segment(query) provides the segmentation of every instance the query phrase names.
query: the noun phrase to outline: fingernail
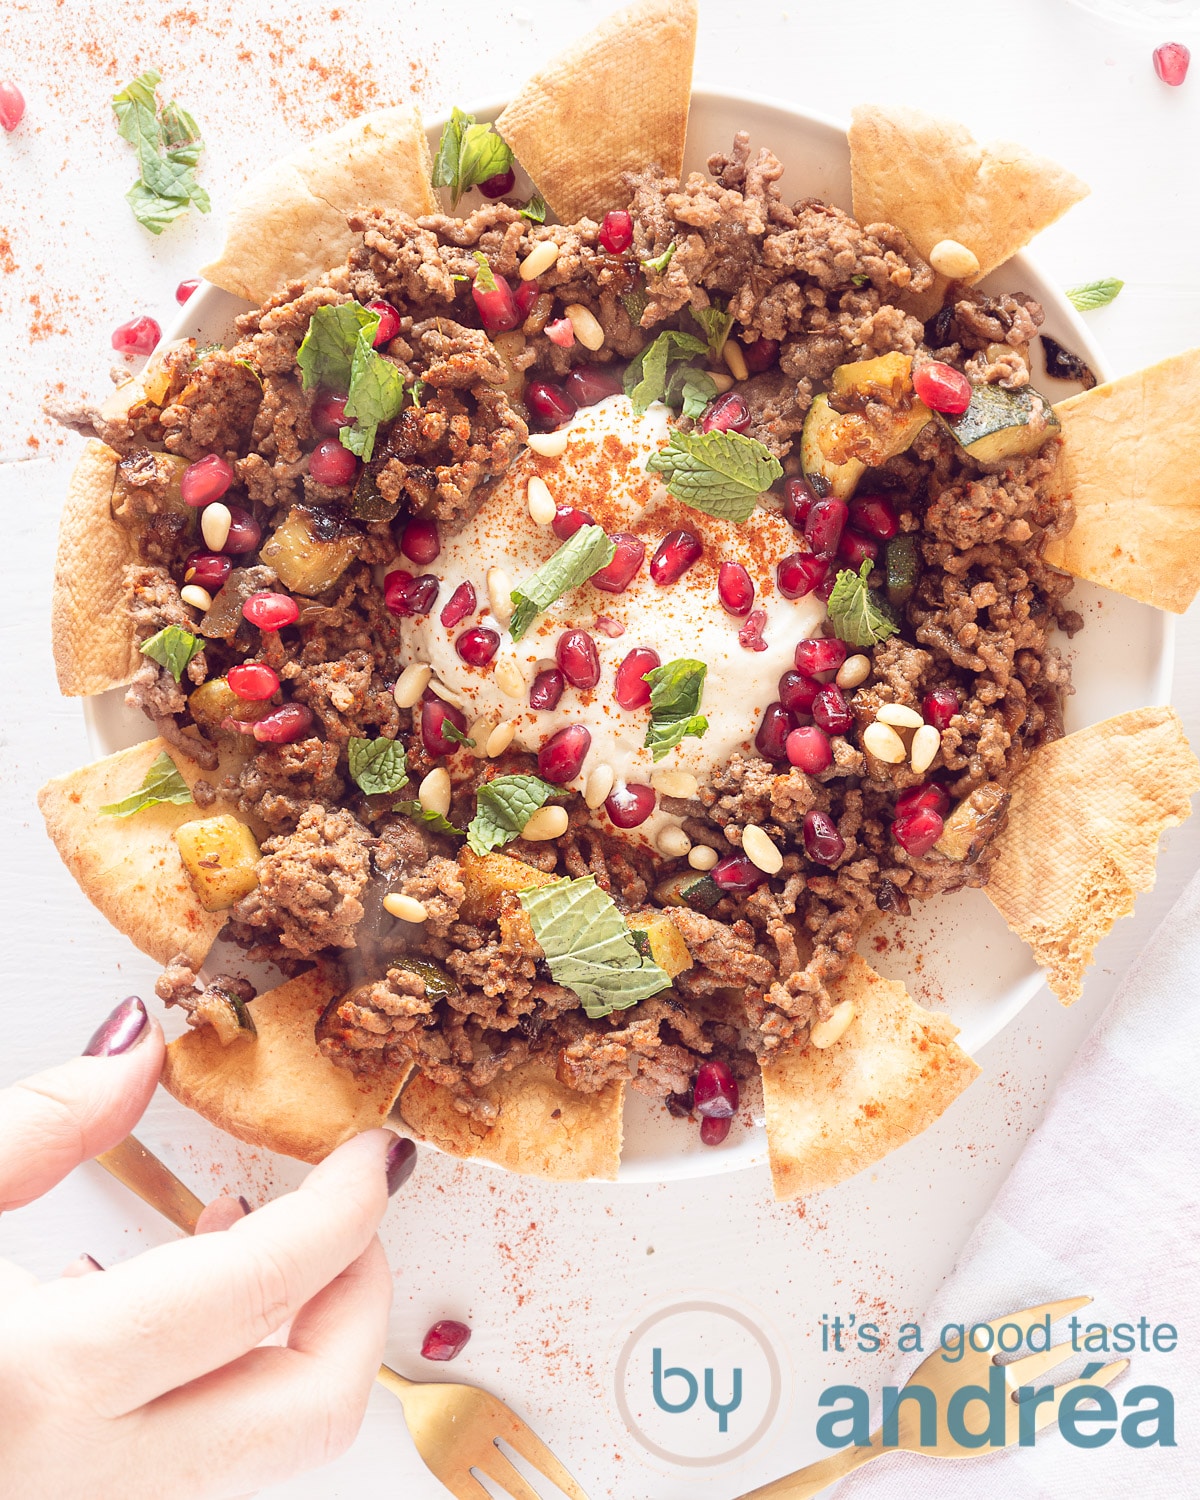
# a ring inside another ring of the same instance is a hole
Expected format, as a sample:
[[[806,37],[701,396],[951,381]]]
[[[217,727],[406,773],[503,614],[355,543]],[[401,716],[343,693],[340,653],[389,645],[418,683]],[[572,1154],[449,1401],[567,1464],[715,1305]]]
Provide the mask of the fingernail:
[[[129,996],[119,1004],[93,1034],[83,1051],[83,1056],[111,1056],[125,1053],[139,1041],[147,1028],[148,1014],[143,1001],[137,996]]]
[[[415,1166],[416,1154],[416,1144],[409,1138],[397,1136],[388,1149],[385,1161],[388,1195],[393,1195],[410,1177]]]
[[[85,1252],[81,1255],[80,1259],[88,1264],[94,1272],[102,1272],[104,1268],[94,1257]]]
[[[250,1215],[253,1211],[250,1203],[245,1196],[239,1195],[237,1200],[241,1207],[245,1215]]]

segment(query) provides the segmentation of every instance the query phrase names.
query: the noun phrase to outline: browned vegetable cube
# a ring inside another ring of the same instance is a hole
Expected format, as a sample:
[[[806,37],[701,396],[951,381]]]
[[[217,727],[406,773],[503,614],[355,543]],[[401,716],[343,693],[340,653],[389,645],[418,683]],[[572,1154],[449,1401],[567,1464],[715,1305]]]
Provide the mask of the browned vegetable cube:
[[[257,866],[260,854],[254,834],[246,824],[229,814],[220,815],[183,824],[174,832],[183,865],[191,877],[202,905],[210,912],[229,908],[258,885]]]

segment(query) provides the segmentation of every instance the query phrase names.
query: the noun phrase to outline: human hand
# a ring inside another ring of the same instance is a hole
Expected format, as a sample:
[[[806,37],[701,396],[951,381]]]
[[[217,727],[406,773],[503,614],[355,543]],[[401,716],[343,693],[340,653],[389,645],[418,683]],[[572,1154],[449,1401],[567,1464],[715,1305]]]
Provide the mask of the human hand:
[[[247,1216],[233,1199],[208,1207],[199,1229],[227,1229],[159,1246],[99,1274],[85,1256],[56,1281],[43,1284],[12,1263],[0,1260],[0,1451],[4,1456],[4,1494],[15,1500],[127,1500],[239,1496],[327,1461],[347,1449],[358,1430],[383,1349],[392,1290],[391,1276],[376,1233],[390,1193],[411,1173],[416,1148],[385,1130],[371,1130],[344,1144],[312,1171],[300,1188]],[[46,1192],[80,1163],[119,1143],[135,1125],[157,1084],[163,1057],[163,1034],[132,996],[99,1029],[83,1057],[0,1091],[0,1212],[19,1207]],[[286,1347],[258,1345],[291,1319]]]

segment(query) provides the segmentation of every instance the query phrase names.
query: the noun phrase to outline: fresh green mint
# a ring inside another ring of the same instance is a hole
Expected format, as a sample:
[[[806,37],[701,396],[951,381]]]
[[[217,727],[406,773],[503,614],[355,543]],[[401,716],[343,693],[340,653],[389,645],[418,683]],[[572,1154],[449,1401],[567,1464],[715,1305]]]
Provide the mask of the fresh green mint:
[[[393,793],[408,783],[405,749],[398,741],[381,736],[374,739],[353,736],[348,740],[347,751],[350,774],[363,793],[369,796]]]
[[[700,309],[694,307],[690,309],[692,316],[704,331],[709,350],[714,358],[719,358],[734,321],[733,314],[725,309],[719,302],[711,302],[708,306]]]
[[[1067,289],[1066,295],[1074,307],[1081,312],[1093,310],[1112,304],[1123,288],[1124,284],[1123,280],[1112,278],[1104,278],[1086,283]]]
[[[379,323],[379,315],[353,300],[344,303],[319,307],[313,314],[297,355],[305,391],[320,387],[343,395],[349,390],[354,359],[361,337],[365,337],[369,348]]]
[[[668,491],[691,506],[715,518],[740,523],[750,518],[760,494],[767,490],[783,473],[781,464],[762,443],[735,432],[684,433],[673,430],[667,445],[649,458],[646,469],[663,474]]]
[[[425,808],[416,800],[404,800],[395,805],[393,811],[403,814],[430,827],[433,831],[462,838],[464,831],[451,824],[441,813]]]
[[[477,788],[477,810],[468,828],[468,844],[474,853],[481,856],[510,842],[521,835],[530,818],[553,796],[561,790],[532,775],[520,774],[497,777]]]
[[[205,214],[211,207],[208,193],[196,180],[195,169],[204,146],[196,120],[172,100],[159,107],[155,91],[161,80],[159,73],[149,69],[112,97],[112,103],[120,136],[134,147],[139,167],[139,178],[125,196],[137,220],[156,236],[193,206]]]
[[[652,402],[663,399],[667,391],[670,367],[681,361],[687,362],[707,353],[707,343],[694,335],[673,330],[667,330],[659,335],[629,363],[623,378],[624,391],[629,398],[636,414],[643,415]]]
[[[599,525],[585,525],[578,530],[527,580],[511,592],[514,609],[509,628],[512,640],[519,640],[537,615],[568,591],[583,584],[596,572],[612,561],[617,548]]]
[[[149,768],[141,784],[134,792],[114,803],[101,806],[98,811],[105,817],[128,817],[153,806],[165,803],[182,805],[194,801],[190,791],[169,753],[161,752]]]
[[[512,151],[490,124],[476,124],[475,117],[455,107],[450,120],[443,129],[433,166],[432,181],[434,186],[445,186],[451,188],[452,206],[456,207],[463,193],[499,174],[510,170],[513,158]]]
[[[641,263],[646,270],[662,275],[666,270],[670,263],[676,250],[676,244],[673,240],[661,255],[655,258],[641,261]]]
[[[872,560],[866,559],[858,573],[851,570],[840,571],[829,599],[827,609],[829,621],[840,639],[853,646],[864,648],[877,644],[896,634],[899,628],[887,604],[877,592],[869,588],[867,581],[872,570]]]
[[[204,641],[177,625],[172,624],[165,627],[142,643],[139,649],[142,653],[168,669],[177,683],[181,681],[183,673],[193,659],[204,647]]]
[[[644,678],[651,688],[650,706],[651,714],[644,743],[645,747],[651,749],[656,762],[662,759],[686,737],[702,737],[708,727],[708,719],[699,711],[707,667],[703,662],[687,658],[674,660],[651,670]]]

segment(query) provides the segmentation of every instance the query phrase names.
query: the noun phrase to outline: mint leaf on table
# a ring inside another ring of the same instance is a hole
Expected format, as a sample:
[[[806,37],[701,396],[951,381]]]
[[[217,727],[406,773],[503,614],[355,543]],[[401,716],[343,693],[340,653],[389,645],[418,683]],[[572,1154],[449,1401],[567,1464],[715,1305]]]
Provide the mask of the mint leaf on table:
[[[141,784],[136,790],[118,801],[99,807],[100,815],[108,817],[128,817],[150,807],[165,803],[182,805],[194,801],[190,791],[169,753],[161,752],[149,768]]]
[[[465,832],[451,823],[440,813],[424,808],[417,800],[404,800],[394,806],[393,811],[403,814],[430,827],[433,831],[458,837],[463,837]]]
[[[511,150],[490,124],[476,124],[475,117],[455,107],[442,133],[434,160],[432,178],[433,185],[450,187],[454,207],[464,192],[498,174],[509,170],[513,159]]]
[[[862,648],[877,644],[896,634],[899,628],[887,604],[877,592],[869,588],[867,581],[874,565],[868,559],[863,562],[859,573],[847,569],[839,572],[827,606],[828,618],[838,637],[846,643]]]
[[[349,390],[354,359],[362,335],[370,348],[379,320],[379,314],[354,301],[319,307],[311,317],[308,329],[298,351],[297,362],[301,370],[304,389],[309,390],[319,386],[343,395]]]
[[[707,352],[707,343],[694,335],[673,330],[667,330],[659,335],[629,363],[623,378],[623,387],[633,406],[635,413],[642,415],[654,401],[663,399],[667,389],[669,367],[678,361],[688,361]]]
[[[192,660],[204,647],[204,641],[179,626],[173,624],[165,627],[141,644],[139,651],[168,669],[177,683],[181,681],[182,675]]]
[[[704,331],[709,351],[715,357],[719,357],[729,334],[734,320],[733,315],[717,302],[713,302],[703,308],[690,307],[691,315]]]
[[[513,613],[509,628],[512,640],[519,640],[537,615],[571,589],[581,585],[613,559],[617,548],[599,525],[584,525],[528,579],[512,591]]]
[[[1075,308],[1080,311],[1094,310],[1111,304],[1123,289],[1124,283],[1122,279],[1106,278],[1092,281],[1067,289],[1066,296]]]
[[[149,69],[112,97],[112,103],[121,137],[133,146],[138,159],[139,178],[125,196],[139,222],[156,235],[192,206],[207,214],[211,206],[208,193],[196,180],[195,169],[204,145],[195,119],[171,100],[159,109],[155,92],[161,79],[157,72]]]
[[[666,447],[653,454],[646,464],[647,470],[663,474],[668,491],[689,505],[717,519],[742,523],[753,513],[758,497],[782,475],[782,466],[762,443],[738,433],[714,430],[707,433],[673,431]]]
[[[404,378],[399,367],[372,347],[373,327],[369,333],[365,328],[360,332],[353,352],[345,414],[354,419],[354,427],[342,427],[339,436],[343,445],[366,461],[371,460],[378,426],[394,419],[400,412],[405,396]]]
[[[521,774],[497,777],[477,788],[477,810],[468,828],[468,845],[474,853],[481,856],[510,842],[521,835],[530,818],[553,796],[561,790],[532,775]]]
[[[633,936],[611,897],[597,887],[592,875],[518,892],[518,898],[527,915],[555,982],[577,993],[588,1017],[596,1019],[631,1006],[671,986],[670,978],[659,965],[639,952]]]
[[[707,668],[705,663],[687,658],[674,660],[652,670],[643,677],[651,689],[650,707],[651,715],[643,745],[652,750],[655,762],[662,759],[686,737],[701,737],[708,729],[708,720],[699,710]]]
[[[347,751],[350,774],[363,793],[369,796],[392,793],[408,783],[405,749],[396,740],[381,736],[374,739],[353,736],[348,740]]]

